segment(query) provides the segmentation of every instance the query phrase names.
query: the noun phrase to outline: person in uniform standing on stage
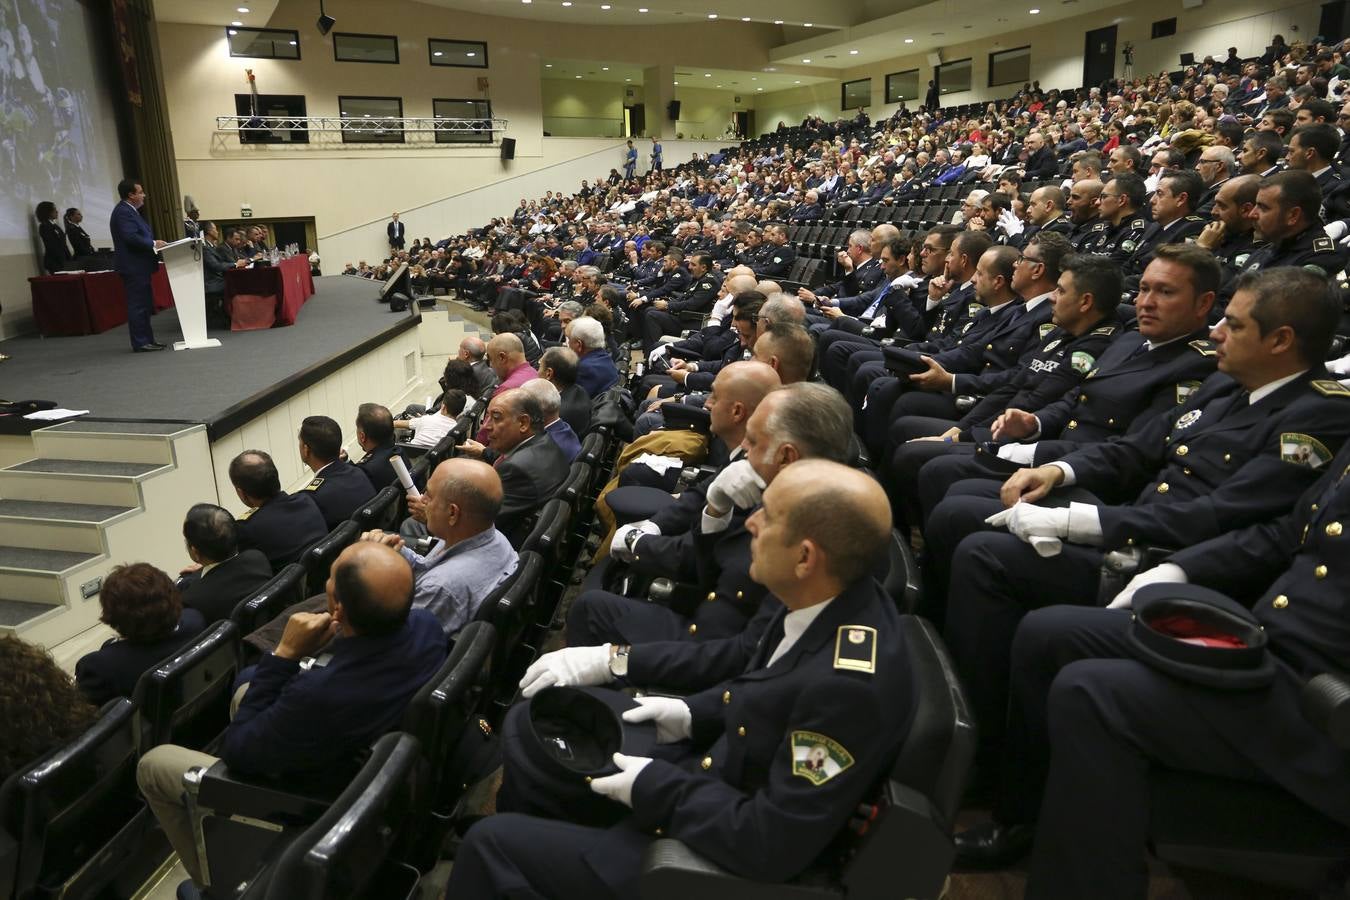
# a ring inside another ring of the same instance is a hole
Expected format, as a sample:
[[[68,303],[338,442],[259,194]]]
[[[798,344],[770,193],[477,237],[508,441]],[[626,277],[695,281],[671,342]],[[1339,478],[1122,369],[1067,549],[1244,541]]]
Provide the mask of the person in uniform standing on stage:
[[[127,297],[129,333],[133,352],[162,351],[166,346],[155,341],[150,318],[153,312],[152,276],[157,271],[159,263],[156,253],[166,242],[154,238],[152,229],[139,212],[147,196],[141,184],[131,179],[123,179],[117,187],[121,201],[114,208],[109,222],[115,253],[115,269],[121,277]]]

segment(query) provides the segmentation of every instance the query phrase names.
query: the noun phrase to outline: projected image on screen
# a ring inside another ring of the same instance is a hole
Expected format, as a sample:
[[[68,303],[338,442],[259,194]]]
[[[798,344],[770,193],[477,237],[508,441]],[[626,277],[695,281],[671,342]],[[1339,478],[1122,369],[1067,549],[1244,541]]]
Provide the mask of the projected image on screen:
[[[86,226],[95,237],[106,233],[106,222],[116,199],[114,188],[120,167],[115,123],[104,67],[99,64],[94,19],[77,0],[0,0],[0,248],[0,252],[16,253],[31,247],[33,211],[38,202],[49,199],[60,209],[77,206],[85,213]]]

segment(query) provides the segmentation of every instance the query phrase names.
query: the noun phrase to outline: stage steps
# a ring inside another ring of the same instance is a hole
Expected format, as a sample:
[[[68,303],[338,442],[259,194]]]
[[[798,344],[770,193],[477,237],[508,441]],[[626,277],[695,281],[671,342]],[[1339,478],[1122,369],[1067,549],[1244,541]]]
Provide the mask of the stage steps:
[[[103,577],[116,563],[148,561],[173,574],[186,562],[181,535],[182,516],[192,502],[214,498],[205,426],[179,423],[80,420],[44,428],[32,433],[35,457],[0,469],[0,633],[11,633],[49,648],[99,625],[98,591]]]

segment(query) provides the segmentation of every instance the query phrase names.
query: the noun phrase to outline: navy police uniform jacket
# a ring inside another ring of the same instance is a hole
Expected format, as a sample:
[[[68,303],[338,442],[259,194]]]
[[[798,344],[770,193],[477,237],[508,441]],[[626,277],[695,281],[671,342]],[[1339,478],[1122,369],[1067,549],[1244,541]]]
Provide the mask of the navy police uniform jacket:
[[[1314,226],[1280,243],[1269,243],[1251,253],[1247,258],[1243,271],[1249,272],[1281,266],[1293,266],[1316,269],[1329,278],[1334,278],[1350,262],[1350,250],[1339,245],[1324,233],[1321,227]]]
[[[363,472],[376,492],[394,483],[397,477],[391,463],[392,457],[400,455],[393,443],[387,446],[377,447],[369,452],[358,462],[353,464]]]
[[[1057,459],[1084,444],[1103,441],[1143,426],[1150,418],[1184,402],[1216,368],[1216,352],[1204,328],[1188,336],[1143,352],[1144,338],[1136,332],[1127,332],[1111,343],[1079,385],[1049,405],[1033,410],[1041,424],[1041,434],[1036,446],[1035,463],[1039,465]]]
[[[994,390],[1010,380],[1023,356],[1036,348],[1043,337],[1052,329],[1053,303],[1046,297],[1030,310],[1019,300],[1010,301],[1010,309],[990,311],[988,328],[978,330],[973,326],[958,346],[938,354],[934,359],[953,374],[953,393],[981,395]]]
[[[666,311],[672,314],[683,311],[700,313],[710,311],[716,300],[721,286],[721,277],[715,273],[710,272],[695,280],[679,295],[669,298]]]
[[[351,518],[358,508],[374,496],[375,489],[362,469],[346,461],[339,459],[323,466],[302,490],[310,494],[323,516],[327,529],[331,530]]]
[[[765,665],[782,637],[785,609],[780,608],[767,625],[746,671],[686,699],[691,713],[694,755],[681,765],[657,758],[640,773],[633,787],[631,825],[648,833],[659,829],[742,877],[778,882],[798,874],[819,857],[890,768],[912,717],[914,689],[894,603],[873,579],[865,579],[850,586],[824,608],[789,651],[771,666]],[[601,845],[588,861],[603,880],[621,881],[632,873],[610,871]],[[703,645],[689,644],[683,667],[694,670],[703,668]]]
[[[1098,508],[1105,546],[1112,549],[1129,543],[1181,548],[1288,512],[1292,502],[1319,477],[1350,433],[1350,392],[1317,367],[1252,403],[1243,387],[1225,373],[1215,373],[1180,409],[1155,417],[1142,428],[1121,439],[1094,445],[1063,458],[1073,468],[1077,485],[1100,496],[1137,493],[1131,503]]]
[[[291,562],[296,562],[305,549],[328,534],[329,529],[311,494],[307,492],[290,495],[282,491],[261,506],[238,517],[237,524],[240,551],[251,548],[263,551],[275,572]]]

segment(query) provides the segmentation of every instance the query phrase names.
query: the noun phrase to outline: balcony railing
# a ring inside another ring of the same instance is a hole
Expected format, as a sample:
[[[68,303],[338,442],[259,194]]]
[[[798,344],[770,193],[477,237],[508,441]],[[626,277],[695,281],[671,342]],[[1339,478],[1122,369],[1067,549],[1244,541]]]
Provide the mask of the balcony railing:
[[[483,118],[308,116],[217,116],[216,131],[221,134],[238,134],[241,143],[277,144],[319,144],[340,142],[345,146],[356,144],[395,144],[433,146],[440,144],[495,145],[507,127],[508,121],[502,118]]]

